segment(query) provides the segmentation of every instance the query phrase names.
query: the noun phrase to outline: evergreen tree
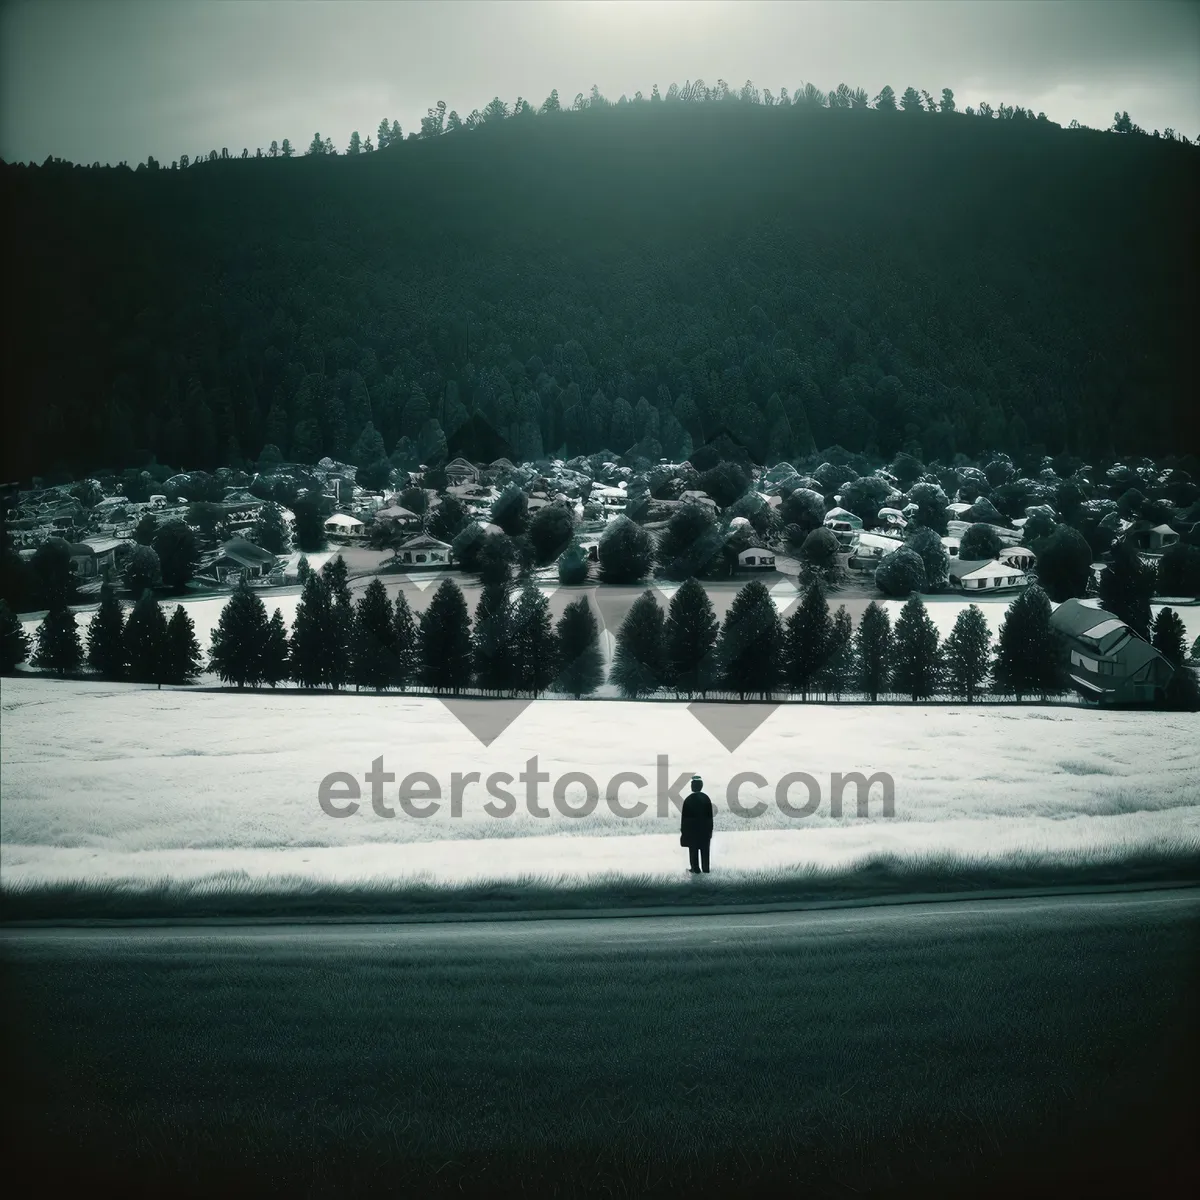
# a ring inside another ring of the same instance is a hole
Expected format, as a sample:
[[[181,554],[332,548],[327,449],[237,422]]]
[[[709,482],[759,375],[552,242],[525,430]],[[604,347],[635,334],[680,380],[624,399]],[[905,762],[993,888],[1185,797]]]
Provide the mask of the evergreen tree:
[[[817,682],[831,647],[833,624],[822,585],[815,581],[807,589],[799,607],[792,613],[787,622],[785,638],[785,668],[788,687],[791,691],[801,693],[802,699],[807,700],[809,692]]]
[[[1157,572],[1155,567],[1143,561],[1133,546],[1123,538],[1112,547],[1110,565],[1100,574],[1099,595],[1102,606],[1144,638],[1150,639],[1151,610],[1150,603],[1156,588]]]
[[[1039,584],[1044,588],[1051,600],[1060,603],[1070,598],[1086,596],[1091,573],[1092,552],[1087,541],[1079,531],[1066,524],[1059,524],[1052,533],[1037,545],[1037,575]]]
[[[1040,587],[1032,584],[1011,603],[1001,624],[996,651],[994,676],[997,687],[1003,692],[1016,695],[1018,702],[1028,695],[1036,695],[1044,699],[1065,689],[1067,674],[1065,644],[1052,627],[1050,621],[1052,610],[1049,599]]]
[[[622,515],[608,523],[599,541],[599,558],[602,580],[612,583],[634,583],[645,577],[653,562],[653,550],[650,538],[646,531]]]
[[[941,591],[948,583],[950,560],[948,552],[939,535],[932,530],[923,526],[917,528],[907,540],[908,547],[919,555],[924,565],[925,583],[926,590],[932,592]]]
[[[1186,653],[1186,629],[1182,620],[1174,610],[1168,607],[1162,609],[1154,620],[1152,634],[1152,644],[1171,664],[1178,671],[1182,669]]]
[[[472,644],[476,686],[488,692],[510,692],[515,689],[512,636],[513,611],[509,593],[511,583],[506,579],[485,584],[477,606],[472,636]]]
[[[666,660],[664,682],[678,693],[703,695],[715,685],[717,674],[716,648],[719,632],[719,624],[706,589],[694,578],[687,578],[672,597],[665,625]]]
[[[266,638],[261,660],[261,682],[268,684],[273,689],[288,678],[289,668],[289,660],[288,633],[281,610],[277,606],[267,626]]]
[[[539,509],[529,523],[528,535],[539,564],[547,564],[557,559],[570,544],[574,528],[571,513],[563,504],[552,503]]]
[[[297,562],[297,579],[300,585],[303,586],[312,570],[306,555],[301,554]]]
[[[880,692],[885,691],[889,684],[892,635],[891,623],[887,611],[873,600],[864,612],[854,638],[856,677],[857,687],[869,696],[872,703],[877,702]]]
[[[572,545],[565,550],[558,562],[558,575],[560,582],[565,585],[575,586],[583,583],[588,579],[590,570],[589,558],[579,545]]]
[[[50,537],[38,547],[31,560],[31,568],[39,603],[49,610],[75,603],[77,596],[77,586],[68,543],[61,537]]]
[[[519,691],[530,693],[535,697],[550,685],[558,671],[558,644],[551,622],[547,599],[535,583],[530,581],[523,588],[513,609],[512,626],[513,669],[515,685]]]
[[[104,679],[117,680],[123,677],[125,671],[124,618],[123,609],[112,587],[107,584],[102,586],[100,606],[89,622],[87,637],[87,664]]]
[[[304,551],[321,551],[325,545],[325,534],[321,506],[321,497],[310,491],[302,494],[297,498],[293,505],[295,535],[298,548]]]
[[[331,600],[348,605],[352,602],[348,580],[348,567],[341,554],[335,554],[324,565],[321,569],[321,575],[330,592]]]
[[[472,675],[470,618],[462,592],[453,580],[447,579],[440,584],[429,605],[420,618],[418,639],[419,669],[422,682],[436,693],[449,692],[456,695],[464,687],[469,686]]]
[[[656,556],[664,568],[664,573],[671,579],[685,579],[707,573],[713,565],[721,560],[722,538],[715,519],[705,507],[699,504],[687,504],[673,513],[660,537]]]
[[[595,691],[604,681],[604,667],[599,641],[599,625],[586,596],[581,596],[566,607],[556,626],[559,656],[559,666],[554,685],[556,691],[571,695],[578,699]]]
[[[161,582],[161,572],[158,556],[152,546],[138,546],[133,552],[124,570],[124,578],[127,589],[134,595],[140,597],[146,589],[156,587]]]
[[[5,600],[0,599],[0,674],[13,674],[17,666],[27,658],[29,651],[29,640],[19,620],[10,608]]]
[[[133,608],[125,626],[125,650],[129,676],[134,682],[161,684],[168,679],[169,659],[167,621],[154,594],[147,589]]]
[[[195,533],[185,521],[172,520],[160,527],[155,536],[154,549],[158,556],[163,583],[174,592],[183,591],[199,564],[200,555]]]
[[[972,604],[959,612],[954,626],[944,645],[944,657],[947,679],[953,694],[964,696],[968,704],[973,701],[990,673],[991,644],[992,636],[982,612],[976,605]]]
[[[210,664],[224,683],[233,683],[237,688],[256,687],[265,679],[265,651],[267,643],[267,624],[266,611],[261,599],[243,578],[237,586],[222,611],[211,636]]]
[[[666,667],[665,650],[665,619],[652,591],[646,590],[631,606],[618,632],[611,675],[611,679],[625,697],[634,699],[656,692],[663,685]]]
[[[391,686],[396,674],[394,639],[395,635],[394,610],[383,583],[379,578],[373,578],[354,609],[351,639],[351,679],[356,689],[367,688],[379,691]]]
[[[740,589],[732,604],[721,629],[717,645],[717,657],[720,685],[724,690],[736,692],[742,700],[749,694],[756,694],[765,699],[777,690],[782,680],[781,664],[784,636],[778,612],[767,588],[760,580],[754,580]]]
[[[32,666],[41,670],[49,670],[61,675],[78,670],[83,658],[83,651],[74,614],[63,604],[49,610],[36,631],[34,652],[30,661]]]
[[[509,485],[493,504],[491,512],[491,521],[511,537],[515,537],[524,532],[527,523],[528,505],[528,497],[524,491],[514,485]]]
[[[402,591],[397,593],[394,605],[393,632],[394,671],[392,685],[403,691],[416,680],[418,672],[417,639],[416,625],[406,597]]]
[[[330,589],[321,573],[314,572],[309,576],[298,603],[289,646],[289,666],[291,678],[304,688],[331,687],[340,669],[335,661],[338,650],[338,639]]]
[[[818,676],[818,683],[827,698],[831,693],[839,700],[849,684],[854,666],[853,622],[843,604],[834,615],[828,641],[828,654]]]
[[[938,632],[919,596],[914,596],[905,603],[897,620],[894,632],[892,648],[892,681],[894,689],[907,693],[913,702],[931,698],[940,685],[941,661]]]
[[[167,625],[165,674],[166,681],[177,684],[189,682],[198,676],[201,670],[202,652],[195,635],[194,623],[181,603],[176,608]]]
[[[290,536],[280,505],[269,501],[261,507],[250,532],[250,540],[271,554],[280,555],[288,551],[290,544]]]

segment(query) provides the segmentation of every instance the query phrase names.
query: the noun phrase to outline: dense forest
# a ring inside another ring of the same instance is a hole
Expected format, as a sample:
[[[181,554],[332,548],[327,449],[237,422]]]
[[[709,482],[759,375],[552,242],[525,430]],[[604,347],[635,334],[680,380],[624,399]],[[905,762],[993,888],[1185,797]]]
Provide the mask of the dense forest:
[[[761,462],[797,457],[834,445],[887,457],[904,448],[929,461],[996,450],[1097,455],[1174,452],[1191,440],[1200,150],[1181,139],[1097,132],[1004,112],[965,113],[855,93],[808,102],[669,103],[685,94],[666,97],[473,115],[462,123],[435,109],[418,138],[381,123],[381,150],[335,156],[317,134],[308,155],[216,156],[137,168],[0,165],[6,267],[4,478],[16,479],[159,462],[186,470],[254,460],[270,444],[286,459],[415,463],[467,448],[464,431],[490,430],[521,459],[634,447],[679,458],[723,428],[734,431]]]

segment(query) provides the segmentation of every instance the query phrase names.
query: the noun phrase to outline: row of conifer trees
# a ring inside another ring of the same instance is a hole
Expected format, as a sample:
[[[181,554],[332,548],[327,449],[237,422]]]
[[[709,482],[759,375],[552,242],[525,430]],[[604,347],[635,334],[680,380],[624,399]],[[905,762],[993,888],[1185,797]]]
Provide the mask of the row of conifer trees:
[[[677,589],[665,611],[652,588],[635,598],[617,634],[610,680],[629,699],[658,695],[823,698],[905,696],[916,702],[947,694],[971,702],[987,691],[1045,699],[1068,689],[1067,648],[1050,623],[1052,607],[1043,590],[1034,585],[1013,599],[995,641],[978,606],[965,607],[944,642],[919,596],[908,599],[893,626],[886,608],[872,601],[855,629],[844,604],[832,613],[822,586],[815,581],[784,618],[764,584],[753,580],[739,590],[722,624],[702,583],[690,577]],[[507,577],[484,585],[472,622],[461,588],[449,577],[441,583],[424,612],[415,617],[402,591],[392,600],[378,578],[354,602],[344,560],[338,555],[307,577],[290,632],[278,607],[270,618],[260,597],[244,582],[236,588],[213,631],[209,666],[226,682],[242,688],[293,682],[305,688],[426,689],[441,694],[538,695],[548,689],[577,697],[592,694],[606,681],[597,621],[586,596],[580,596],[552,623],[547,598],[531,580],[515,590]],[[69,608],[51,609],[37,632],[32,665],[67,675],[86,663],[103,678],[162,683],[186,683],[200,674],[202,658],[190,616],[180,605],[168,620],[148,590],[127,617],[112,590],[106,587],[83,644]],[[1177,614],[1165,608],[1154,622],[1154,643],[1178,669],[1183,665],[1184,628]]]

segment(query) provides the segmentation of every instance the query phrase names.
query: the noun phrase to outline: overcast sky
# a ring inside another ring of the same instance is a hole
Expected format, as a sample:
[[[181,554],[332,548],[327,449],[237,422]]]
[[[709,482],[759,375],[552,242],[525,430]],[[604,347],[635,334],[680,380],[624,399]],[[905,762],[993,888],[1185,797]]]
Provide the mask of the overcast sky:
[[[10,0],[0,8],[0,155],[9,160],[141,161],[150,153],[162,161],[226,146],[234,154],[287,137],[303,149],[318,130],[344,148],[352,129],[373,134],[382,115],[399,120],[406,134],[439,98],[464,116],[498,94],[511,104],[520,94],[538,105],[556,87],[565,105],[594,83],[610,98],[697,78],[791,90],[810,80],[825,90],[844,80],[875,95],[882,85],[954,90],[960,107],[988,99],[1045,111],[1052,120],[1106,127],[1119,108],[1148,130],[1170,126],[1194,139],[1200,134],[1200,4],[1190,0],[1061,0],[1057,2],[755,3],[750,0],[575,0],[328,3],[244,0]]]

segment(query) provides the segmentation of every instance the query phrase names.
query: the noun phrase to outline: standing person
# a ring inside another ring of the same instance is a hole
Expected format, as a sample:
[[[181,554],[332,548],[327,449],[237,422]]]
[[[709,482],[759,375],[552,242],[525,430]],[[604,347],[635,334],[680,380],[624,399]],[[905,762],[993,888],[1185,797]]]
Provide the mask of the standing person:
[[[709,859],[714,820],[714,807],[711,800],[703,791],[703,781],[699,775],[694,775],[691,780],[691,793],[684,801],[681,812],[681,829],[680,844],[689,848],[690,873],[709,873]]]

